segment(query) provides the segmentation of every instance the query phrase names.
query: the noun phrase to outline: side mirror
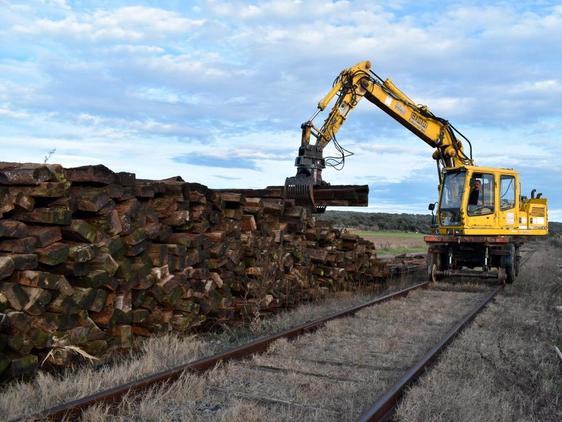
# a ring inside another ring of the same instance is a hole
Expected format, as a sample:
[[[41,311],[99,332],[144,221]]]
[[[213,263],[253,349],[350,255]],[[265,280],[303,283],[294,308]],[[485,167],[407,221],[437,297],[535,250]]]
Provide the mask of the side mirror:
[[[432,229],[437,227],[436,220],[436,216],[434,213],[436,203],[429,203],[428,206],[428,210],[431,211],[432,220],[431,223],[431,227]]]

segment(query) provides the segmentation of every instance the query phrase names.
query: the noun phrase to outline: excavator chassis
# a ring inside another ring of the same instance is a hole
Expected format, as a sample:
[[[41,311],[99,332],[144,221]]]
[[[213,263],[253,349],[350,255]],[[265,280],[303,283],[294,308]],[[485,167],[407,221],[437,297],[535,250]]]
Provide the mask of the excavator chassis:
[[[458,277],[471,277],[497,279],[501,283],[512,283],[518,275],[521,260],[520,253],[520,247],[524,242],[524,238],[516,236],[460,236],[431,235],[423,237],[428,246],[427,263],[427,269],[428,279],[435,281],[445,278]]]

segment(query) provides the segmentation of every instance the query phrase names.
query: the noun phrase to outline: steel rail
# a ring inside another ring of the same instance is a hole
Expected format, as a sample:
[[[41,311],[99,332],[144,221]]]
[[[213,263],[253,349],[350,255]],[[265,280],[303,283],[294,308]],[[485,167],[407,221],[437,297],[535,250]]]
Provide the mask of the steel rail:
[[[94,404],[114,404],[118,402],[127,394],[131,392],[137,393],[156,385],[177,380],[185,371],[202,372],[214,368],[218,363],[231,360],[237,360],[247,358],[253,354],[266,351],[271,343],[282,338],[291,339],[306,333],[312,332],[324,326],[328,321],[352,315],[364,308],[396,298],[406,296],[410,291],[430,285],[427,280],[396,292],[390,293],[367,302],[330,315],[269,336],[263,337],[213,356],[201,359],[188,363],[133,381],[98,392],[45,410],[31,416],[22,416],[12,421],[35,420],[52,420],[77,419],[83,411]]]
[[[360,422],[375,421],[385,421],[390,420],[395,410],[396,406],[403,395],[407,387],[417,380],[425,371],[435,361],[438,356],[447,346],[476,316],[496,295],[503,287],[502,285],[496,287],[479,302],[462,320],[458,322],[442,337],[438,343],[434,346],[413,366],[406,372],[398,382],[394,385],[383,395],[367,410],[360,417]]]

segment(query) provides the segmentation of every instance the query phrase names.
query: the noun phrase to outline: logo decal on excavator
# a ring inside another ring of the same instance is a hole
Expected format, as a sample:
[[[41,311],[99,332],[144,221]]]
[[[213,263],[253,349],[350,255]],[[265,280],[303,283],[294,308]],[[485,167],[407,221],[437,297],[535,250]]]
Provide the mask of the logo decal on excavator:
[[[427,128],[428,124],[427,120],[423,119],[422,117],[417,114],[412,112],[409,121],[412,124],[423,131]]]
[[[398,102],[396,102],[394,106],[394,109],[399,113],[404,116],[406,114],[406,110],[402,104]]]

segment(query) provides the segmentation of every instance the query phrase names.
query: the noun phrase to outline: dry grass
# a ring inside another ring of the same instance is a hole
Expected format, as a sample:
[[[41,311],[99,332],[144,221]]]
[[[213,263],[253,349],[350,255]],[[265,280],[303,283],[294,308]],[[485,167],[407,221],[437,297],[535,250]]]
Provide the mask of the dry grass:
[[[476,319],[474,324],[450,346],[436,366],[409,391],[398,411],[398,419],[405,421],[557,421],[562,420],[562,391],[561,362],[554,349],[555,345],[562,346],[562,247],[544,243],[528,262],[515,284],[510,286]]]
[[[292,341],[278,340],[267,352],[256,356],[250,361],[226,364],[200,377],[187,374],[178,382],[166,387],[160,387],[138,397],[130,397],[117,409],[112,409],[111,420],[253,421],[270,420],[280,421],[299,420],[324,421],[355,420],[366,404],[370,403],[391,384],[442,334],[480,298],[479,294],[463,292],[441,292],[424,290],[412,292],[408,297],[363,310],[354,317],[330,321],[325,328]],[[108,417],[105,408],[90,409],[84,416],[84,420]]]
[[[401,376],[403,369],[409,366],[451,326],[451,320],[464,314],[479,296],[470,293],[482,290],[478,285],[456,284],[453,292],[445,293],[436,290],[412,292],[407,298],[363,310],[354,318],[332,321],[324,329],[291,342],[281,340],[275,343],[267,353],[256,356],[249,362],[224,365],[200,377],[185,373],[177,383],[155,389],[140,397],[131,397],[109,415],[105,408],[89,409],[83,420],[139,420],[216,421],[307,420],[317,421],[356,420],[362,409]],[[506,290],[449,349],[437,367],[426,375],[418,386],[413,388],[399,410],[398,418],[409,421],[492,420],[560,420],[560,363],[552,345],[562,346],[560,335],[561,309],[561,251],[542,249],[529,261],[518,282]],[[303,307],[292,314],[298,322],[304,321],[312,308]],[[284,329],[287,316],[279,316],[279,325],[270,320],[267,330]],[[254,334],[260,332],[262,324],[259,320],[251,330]],[[539,270],[543,277],[538,281],[535,276]]]
[[[236,328],[226,327],[219,333],[181,337],[171,334],[148,339],[142,343],[139,349],[115,360],[114,362],[96,367],[87,366],[71,369],[58,375],[40,371],[35,379],[28,381],[12,382],[3,386],[0,392],[0,415],[7,419],[23,415],[29,415],[39,411],[92,393],[118,384],[134,380],[153,373],[220,352],[254,338],[283,330],[329,314],[335,311],[358,304],[380,295],[400,288],[409,283],[408,278],[394,283],[385,290],[369,293],[351,293],[341,292],[326,300],[303,305],[291,311],[285,312],[269,318],[261,318],[258,314],[250,325]],[[182,382],[195,382],[191,376],[185,375]]]

